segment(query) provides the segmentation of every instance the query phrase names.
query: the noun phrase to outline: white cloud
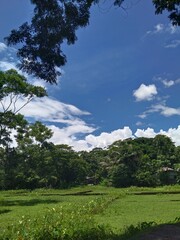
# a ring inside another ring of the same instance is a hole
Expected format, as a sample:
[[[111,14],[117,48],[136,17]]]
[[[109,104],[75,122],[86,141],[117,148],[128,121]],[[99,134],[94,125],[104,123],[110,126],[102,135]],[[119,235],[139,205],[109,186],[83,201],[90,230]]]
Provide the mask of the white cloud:
[[[163,102],[153,105],[146,111],[145,111],[141,114],[138,115],[139,118],[144,119],[150,114],[155,113],[159,113],[164,116],[166,117],[170,117],[176,115],[180,116],[180,108],[175,108],[166,106],[166,102],[164,100]]]
[[[76,138],[76,134],[80,134],[82,135],[93,132],[95,129],[92,127],[87,126],[82,124],[83,125],[78,124],[80,125],[69,126],[62,128],[60,128],[54,125],[49,126],[49,127],[53,132],[54,133],[51,139],[49,140],[51,141],[55,144],[66,144],[73,147],[76,151],[87,150],[89,150],[90,146],[88,144],[85,140],[80,140]]]
[[[180,31],[178,27],[176,26],[171,25],[173,24],[165,24],[159,23],[155,25],[153,30],[148,30],[146,33],[146,35],[150,35],[159,34],[166,33],[171,34],[171,35],[180,33]]]
[[[0,68],[2,71],[6,71],[10,69],[13,69],[18,70],[16,66],[16,63],[15,62],[1,61],[0,62]]]
[[[147,100],[148,101],[152,100],[155,95],[157,95],[157,90],[155,85],[153,84],[149,85],[141,84],[139,88],[133,92],[133,96],[136,98],[136,101],[143,101]]]
[[[7,49],[7,47],[4,43],[0,42],[0,52],[1,52]]]
[[[67,144],[70,146],[72,146],[75,151],[79,151],[84,150],[88,151],[93,149],[97,147],[104,148],[108,147],[109,145],[118,140],[123,140],[129,138],[141,137],[150,138],[154,138],[156,135],[161,134],[165,135],[171,138],[177,147],[178,146],[180,145],[180,125],[176,128],[171,128],[167,131],[161,130],[158,132],[154,132],[156,131],[152,128],[142,129],[137,129],[134,135],[133,135],[132,131],[129,127],[125,127],[122,129],[118,129],[109,133],[105,132],[101,133],[98,137],[92,134],[87,135],[84,139],[78,140],[80,139],[76,138],[73,131],[71,132],[69,128],[63,128],[61,129],[55,126],[51,126],[49,127],[54,133],[53,137],[50,140],[55,144]],[[84,131],[83,131],[77,127],[77,132],[79,133],[83,133],[84,135]]]
[[[56,122],[70,124],[74,121],[76,116],[89,115],[91,114],[87,111],[83,111],[73,105],[64,103],[48,97],[44,97],[42,98],[34,98],[27,106],[23,108],[20,112],[22,114],[26,117],[30,117],[39,120],[50,122]],[[18,109],[25,104],[26,100],[21,98],[16,103],[16,109]],[[9,101],[7,98],[4,102],[5,106],[9,106]],[[80,121],[81,123],[81,120],[76,118],[76,124]],[[0,110],[2,110],[1,108],[0,106]]]
[[[71,131],[70,132],[71,134],[75,134],[78,132],[89,133],[93,132],[96,128],[88,126],[80,117],[84,115],[90,115],[90,113],[86,111],[83,111],[76,107],[70,104],[66,104],[58,101],[57,100],[46,97],[40,99],[36,98],[23,108],[19,112],[28,118],[32,118],[36,120],[52,123],[51,122],[65,124],[63,125],[68,126],[68,128],[67,132]],[[25,99],[19,99],[16,103],[16,109],[20,109],[25,103]],[[6,99],[4,102],[5,107],[9,106],[9,99]],[[1,104],[0,106],[0,111],[3,111]],[[14,107],[14,105],[11,106]]]
[[[136,133],[135,131],[135,136],[138,137],[152,138],[156,136],[156,134],[154,130],[155,129],[149,128],[145,129],[147,130],[141,129],[137,129]]]
[[[154,77],[153,80],[162,82],[165,87],[168,88],[175,85],[180,83],[180,78],[175,79],[175,80],[164,78],[160,76],[158,77]]]
[[[93,147],[97,147],[104,148],[116,141],[118,140],[122,140],[133,137],[132,136],[132,132],[130,128],[128,127],[124,127],[123,129],[119,129],[111,132],[111,133],[104,132],[99,135],[100,136],[95,136],[91,134],[87,136],[86,137],[85,139],[87,143]]]
[[[51,141],[56,144],[67,144],[74,147],[78,151],[85,149],[87,150],[89,147],[88,143],[84,140],[77,139],[91,133],[97,129],[95,127],[88,124],[80,118],[85,115],[90,115],[90,112],[80,110],[80,109],[73,105],[60,102],[54,99],[46,97],[40,99],[36,98],[32,101],[19,112],[28,118],[32,118],[39,121],[46,122],[47,125],[54,133]],[[18,109],[24,105],[26,99],[18,99],[16,107]],[[60,128],[52,124],[52,122],[56,124],[60,124],[63,126]],[[7,107],[9,104],[8,99],[4,103]],[[2,107],[0,104],[0,111],[2,111]]]
[[[163,81],[162,79],[162,84],[163,82],[164,86],[168,88],[169,87],[173,86],[175,83],[175,81],[171,80],[164,79]]]
[[[141,129],[137,129],[134,136],[131,129],[127,126],[121,129],[115,130],[109,133],[107,132],[102,132],[98,137],[92,134],[96,129],[96,127],[89,125],[84,121],[80,118],[84,115],[89,115],[90,113],[86,111],[83,111],[76,107],[72,105],[63,103],[51,98],[45,97],[41,99],[36,99],[20,112],[27,117],[31,117],[35,119],[41,121],[46,122],[47,126],[53,131],[53,137],[49,140],[56,144],[66,144],[73,147],[75,151],[87,150],[87,151],[91,150],[96,147],[105,148],[114,142],[118,140],[123,140],[128,138],[141,137],[153,137],[158,134],[152,128],[148,128],[145,130]],[[172,108],[170,108],[162,104],[161,104],[150,107],[152,108],[147,111],[152,112],[159,112],[166,116],[170,116],[178,113]],[[176,129],[171,129],[171,128],[167,131],[160,130],[159,134],[164,134],[172,138],[176,145],[180,145],[180,126]],[[19,106],[21,106],[24,100],[20,100]],[[58,127],[57,123],[61,123],[62,127]],[[180,108],[178,114],[180,115]],[[53,121],[56,125],[52,124]]]
[[[169,117],[175,115],[180,115],[180,108],[175,108],[169,107],[164,104],[159,104],[152,106],[152,110],[159,112],[160,112],[160,114],[166,117]]]
[[[180,44],[180,40],[172,40],[172,42],[168,44],[165,45],[165,48],[177,48]]]
[[[161,33],[164,29],[164,24],[158,23],[160,24],[158,24],[153,28],[156,29],[152,32],[157,33]]]
[[[171,128],[167,131],[160,130],[160,132],[158,133],[163,134],[167,136],[170,137],[175,144],[176,146],[180,146],[180,125],[176,128]]]
[[[154,129],[150,128],[148,128],[145,130],[137,129],[136,133],[135,134],[136,137],[140,137],[153,138],[157,135],[160,134],[168,136],[175,144],[176,146],[180,146],[180,125],[176,128],[169,128],[167,131],[161,130],[159,132],[155,132]]]

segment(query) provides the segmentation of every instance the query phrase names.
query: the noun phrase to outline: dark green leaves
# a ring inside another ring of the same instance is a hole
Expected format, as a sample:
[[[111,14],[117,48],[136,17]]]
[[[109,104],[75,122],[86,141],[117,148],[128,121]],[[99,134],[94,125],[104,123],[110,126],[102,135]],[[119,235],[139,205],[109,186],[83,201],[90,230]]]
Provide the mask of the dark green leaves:
[[[62,74],[59,68],[63,66],[66,62],[66,57],[61,49],[61,45],[63,42],[67,42],[67,44],[74,44],[77,39],[76,30],[80,27],[84,27],[88,24],[89,18],[90,13],[89,12],[90,7],[93,1],[89,1],[83,0],[80,1],[76,0],[72,1],[54,0],[32,0],[31,2],[35,5],[34,12],[34,16],[30,24],[26,23],[20,26],[18,30],[12,30],[11,34],[6,38],[8,45],[15,45],[19,43],[23,43],[23,46],[19,49],[17,54],[20,60],[19,68],[28,73],[45,80],[50,83],[57,83],[57,77]]]
[[[24,76],[19,74],[16,70],[11,69],[5,72],[0,71],[0,105],[1,109],[0,114],[0,145],[6,146],[11,140],[10,136],[11,132],[11,129],[15,129],[18,131],[21,127],[22,129],[26,126],[27,122],[21,114],[18,114],[21,109],[25,106],[35,97],[42,97],[47,95],[46,91],[44,88],[36,86],[29,84]],[[21,104],[19,106],[18,101],[21,101]]]
[[[155,13],[158,14],[162,14],[162,12],[166,10],[166,11],[170,12],[170,13],[169,17],[173,25],[180,26],[180,0],[153,0],[153,4],[154,4],[156,9]]]

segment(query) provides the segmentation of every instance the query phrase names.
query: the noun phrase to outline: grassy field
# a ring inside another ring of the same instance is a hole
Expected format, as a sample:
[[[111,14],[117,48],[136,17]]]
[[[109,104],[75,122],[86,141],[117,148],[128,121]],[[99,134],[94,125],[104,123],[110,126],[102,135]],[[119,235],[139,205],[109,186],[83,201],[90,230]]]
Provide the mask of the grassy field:
[[[56,228],[56,234],[60,234],[58,231],[58,226],[61,226],[62,230],[61,235],[64,234],[62,238],[53,238],[47,237],[47,239],[70,239],[68,234],[75,234],[70,231],[71,227],[77,232],[83,229],[88,228],[92,225],[92,229],[96,227],[100,230],[99,236],[102,234],[108,234],[103,232],[105,228],[117,236],[124,232],[127,227],[131,225],[136,226],[140,223],[145,222],[149,225],[167,223],[172,222],[176,219],[180,222],[180,186],[165,187],[159,188],[133,188],[121,189],[109,188],[98,186],[89,186],[63,190],[51,190],[41,189],[33,191],[24,190],[10,191],[0,191],[0,233],[7,232],[15,234],[17,238],[13,238],[9,235],[8,239],[33,239],[28,237],[28,231],[20,233],[19,230],[29,229],[30,231],[38,226],[37,235],[41,231],[45,231],[48,225],[48,235],[51,230],[49,226],[51,226],[53,232]],[[96,237],[93,239],[103,239],[103,237]],[[103,225],[107,227],[98,228]],[[72,239],[81,239],[80,237],[74,238]],[[43,230],[40,227],[44,224]],[[35,234],[34,231],[30,234]],[[19,235],[24,235],[22,236],[18,238]],[[113,239],[109,237],[108,239]]]

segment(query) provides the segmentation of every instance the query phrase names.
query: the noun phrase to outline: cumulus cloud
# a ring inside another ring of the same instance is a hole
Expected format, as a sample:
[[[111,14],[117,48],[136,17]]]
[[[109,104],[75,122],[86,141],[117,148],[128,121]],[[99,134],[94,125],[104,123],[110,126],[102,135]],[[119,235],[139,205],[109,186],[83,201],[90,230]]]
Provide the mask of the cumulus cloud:
[[[97,147],[101,148],[105,148],[107,147],[114,142],[118,140],[124,140],[128,138],[137,138],[141,137],[150,138],[154,138],[156,135],[161,134],[165,135],[171,138],[177,147],[178,146],[180,145],[180,125],[176,128],[171,128],[167,131],[161,130],[158,132],[154,132],[156,131],[152,128],[142,129],[137,129],[133,136],[132,130],[128,127],[123,127],[125,128],[115,130],[109,133],[108,132],[104,132],[97,136],[96,136],[92,134],[87,135],[85,138],[81,139],[76,138],[74,134],[74,131],[70,132],[72,131],[67,127],[61,129],[57,127],[52,125],[53,126],[49,126],[49,127],[54,133],[53,137],[49,140],[51,141],[55,144],[67,144],[70,146],[72,146],[75,151],[80,151],[84,150],[89,151]],[[77,130],[76,133],[81,133],[81,127],[80,130],[77,126]],[[92,129],[87,130],[91,132]]]
[[[133,95],[136,99],[136,101],[149,101],[153,99],[156,94],[157,96],[157,92],[158,93],[155,85],[153,84],[149,85],[141,84],[139,88],[136,90],[134,90]]]
[[[135,136],[138,137],[154,138],[156,135],[160,134],[168,136],[175,144],[176,146],[180,146],[180,125],[176,128],[169,128],[167,131],[161,130],[159,132],[155,132],[154,129],[150,128],[144,129],[146,130],[142,129],[137,129],[136,133],[135,131]]]
[[[128,127],[124,127],[123,129],[119,129],[111,132],[111,133],[104,132],[99,135],[100,136],[95,136],[91,134],[87,136],[86,137],[85,139],[88,144],[94,147],[99,147],[103,148],[106,147],[116,141],[121,139],[122,140],[126,139],[127,138],[131,138],[132,136],[132,132],[130,128]]]
[[[80,139],[76,138],[76,134],[78,134],[82,133],[82,134],[94,132],[92,131],[96,130],[92,127],[84,126],[84,129],[83,127],[79,125],[74,128],[70,127],[66,127],[61,129],[55,126],[51,126],[49,127],[54,133],[53,137],[49,140],[56,144],[67,144],[73,147],[76,151],[87,150],[87,151],[92,150],[92,149],[97,147],[104,148],[108,147],[109,145],[118,140],[123,140],[128,138],[133,137],[131,129],[129,127],[125,127],[121,129],[116,130],[109,133],[105,132],[101,133],[98,137],[92,134],[88,134],[84,139]]]
[[[159,133],[167,136],[170,137],[175,144],[176,146],[180,146],[180,125],[176,128],[169,128],[168,131],[160,130],[160,131]]]
[[[147,130],[141,129],[137,129],[136,133],[135,131],[135,136],[138,137],[152,138],[156,136],[156,134],[154,130],[155,129],[149,128],[145,129]]]
[[[72,126],[68,126],[63,128],[60,128],[54,125],[50,125],[49,128],[53,131],[53,135],[51,139],[49,140],[51,141],[55,144],[66,144],[73,147],[73,149],[77,151],[86,150],[92,149],[92,146],[89,146],[87,142],[84,140],[78,139],[76,136],[76,134],[81,135],[79,134],[83,135],[85,134],[92,133],[95,129],[95,128],[88,126],[82,123],[82,126],[81,124]]]

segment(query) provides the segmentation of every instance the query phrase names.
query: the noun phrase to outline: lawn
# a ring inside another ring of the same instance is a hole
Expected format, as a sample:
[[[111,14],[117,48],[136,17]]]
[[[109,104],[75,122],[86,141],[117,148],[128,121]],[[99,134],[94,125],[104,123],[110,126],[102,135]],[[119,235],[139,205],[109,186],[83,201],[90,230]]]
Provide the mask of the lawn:
[[[77,223],[76,230],[80,227],[80,219],[86,216],[88,218],[83,220],[85,221],[92,218],[96,225],[105,225],[116,234],[123,232],[125,228],[131,225],[135,226],[139,223],[144,222],[155,222],[158,224],[173,222],[176,218],[180,218],[180,209],[179,205],[180,201],[180,186],[165,187],[157,188],[135,188],[119,189],[96,186],[87,186],[65,190],[41,189],[31,191],[26,190],[8,191],[0,191],[0,233],[7,229],[11,225],[15,226],[21,223],[23,218],[33,222],[36,219],[44,219],[44,217],[49,211],[53,217],[53,211],[56,211],[56,226],[60,221],[60,215],[63,214],[66,224],[61,222],[61,226],[65,224],[63,229],[70,228],[73,224]],[[71,223],[67,223],[71,217]],[[59,239],[69,239],[67,238],[56,238]],[[38,220],[38,227],[40,224]],[[47,222],[43,224],[47,225]]]

